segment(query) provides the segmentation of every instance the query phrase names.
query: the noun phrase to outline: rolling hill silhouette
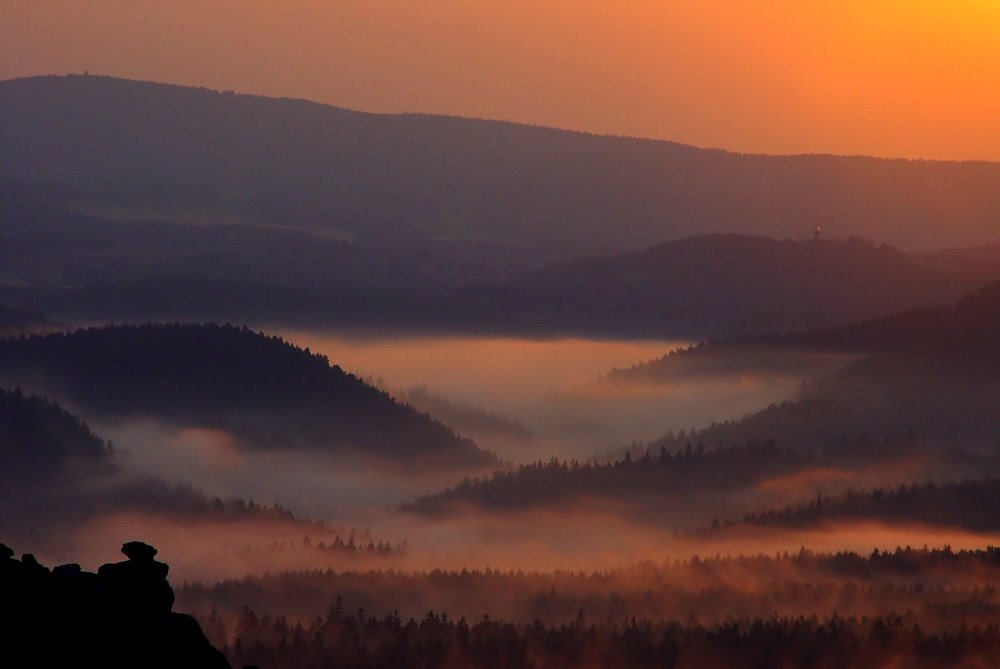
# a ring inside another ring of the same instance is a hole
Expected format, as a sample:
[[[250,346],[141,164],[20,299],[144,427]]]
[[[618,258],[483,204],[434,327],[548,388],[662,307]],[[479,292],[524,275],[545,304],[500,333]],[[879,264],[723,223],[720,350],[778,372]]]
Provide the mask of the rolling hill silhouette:
[[[791,241],[749,236],[712,234],[670,242],[637,252],[562,262],[497,285],[468,287],[461,295],[470,311],[475,304],[488,305],[494,315],[483,320],[514,323],[523,328],[601,334],[728,336],[749,333],[803,330],[871,318],[913,307],[951,301],[987,282],[1000,278],[1000,268],[976,268],[964,272],[956,268],[941,268],[885,245],[877,245],[861,239]]]
[[[712,231],[801,238],[820,225],[839,237],[858,234],[911,249],[995,243],[1000,215],[1000,164],[892,160],[814,155],[783,157],[742,155],[659,141],[600,136],[499,122],[421,115],[366,114],[300,100],[275,99],[96,76],[46,76],[0,82],[1,181],[60,184],[76,190],[77,198],[140,208],[226,211],[269,222],[356,233],[472,238],[531,244],[550,242],[592,249],[635,249],[661,241]]]
[[[119,418],[150,416],[189,426],[207,426],[232,432],[245,445],[267,448],[319,448],[391,461],[454,467],[476,467],[496,463],[495,457],[434,420],[392,400],[388,394],[374,388],[317,355],[246,328],[212,325],[146,325],[140,326],[111,326],[24,338],[0,340],[0,371],[6,379],[27,382],[79,407],[88,416]]]
[[[746,370],[783,370],[809,356],[831,352],[846,355],[836,369],[811,377],[796,397],[739,419],[714,424],[687,435],[668,435],[650,445],[653,450],[681,448],[688,441],[703,442],[710,447],[775,438],[783,446],[813,448],[832,437],[863,433],[884,438],[912,431],[923,441],[938,445],[957,445],[990,448],[1000,436],[1000,414],[995,410],[1000,400],[1000,281],[964,296],[951,305],[924,307],[884,317],[827,329],[735,339],[706,343],[622,370],[613,370],[608,379],[621,382],[668,383],[682,376]]]
[[[90,217],[23,219],[15,238],[29,245],[21,251],[7,249],[8,268],[26,285],[5,288],[0,297],[69,320],[210,320],[406,330],[661,337],[717,337],[836,326],[929,304],[948,302],[1000,276],[996,266],[931,260],[859,239],[781,241],[763,237],[711,234],[664,243],[644,250],[557,263],[532,271],[518,272],[501,262],[492,273],[471,281],[466,265],[433,265],[422,270],[419,248],[394,263],[395,253],[363,244],[316,239],[303,232],[250,229],[245,226],[206,227],[135,221],[109,224]],[[41,229],[52,246],[48,251],[26,241]],[[61,279],[52,284],[53,267],[63,267]]]

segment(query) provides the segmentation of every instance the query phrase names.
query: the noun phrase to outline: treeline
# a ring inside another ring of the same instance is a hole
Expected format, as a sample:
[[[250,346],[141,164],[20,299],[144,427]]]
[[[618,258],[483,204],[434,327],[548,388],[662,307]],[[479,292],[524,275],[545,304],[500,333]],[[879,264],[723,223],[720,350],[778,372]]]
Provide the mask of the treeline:
[[[964,357],[995,356],[997,342],[1000,338],[1000,280],[989,284],[963,297],[952,305],[919,308],[881,318],[840,326],[835,328],[759,338],[760,342],[790,347],[859,352],[932,353]]]
[[[62,471],[70,463],[85,471],[103,470],[110,467],[113,454],[111,445],[92,432],[86,422],[62,408],[59,404],[41,396],[27,395],[19,388],[11,390],[0,388],[0,481],[52,476]]]
[[[740,525],[790,527],[813,526],[826,522],[867,520],[905,523],[910,522],[961,527],[976,531],[1000,531],[1000,478],[987,477],[980,479],[941,484],[930,482],[919,485],[904,485],[889,489],[879,488],[868,491],[851,491],[838,496],[818,495],[815,499],[780,509],[746,514],[741,520],[724,522],[725,527]]]
[[[684,669],[801,667],[805,669],[867,669],[874,666],[904,666],[919,669],[988,666],[1000,655],[1000,628],[997,624],[965,626],[951,633],[926,632],[920,625],[894,616],[867,618],[818,617],[743,619],[707,626],[695,622],[655,621],[634,618],[628,622],[589,622],[583,614],[568,624],[550,627],[540,622],[516,624],[487,617],[471,622],[429,612],[419,621],[391,614],[378,618],[361,611],[353,615],[334,605],[325,616],[305,626],[245,610],[237,623],[235,641],[223,649],[234,666],[254,665],[274,669],[321,669],[347,666],[356,669],[400,669],[434,667],[442,669],[542,669],[587,666]],[[218,621],[210,618],[201,621],[210,638],[219,633]]]
[[[243,606],[305,624],[324,612],[338,596],[350,610],[397,611],[404,617],[419,617],[428,610],[446,610],[474,620],[486,613],[518,622],[540,619],[551,625],[571,622],[582,609],[589,619],[624,622],[636,617],[685,620],[693,616],[707,624],[726,621],[737,611],[748,616],[829,614],[833,610],[845,615],[876,616],[906,610],[927,629],[948,630],[967,623],[996,621],[1000,611],[1000,595],[995,586],[1000,578],[1000,549],[993,547],[977,550],[962,550],[901,547],[891,551],[819,553],[805,550],[771,555],[720,556],[644,563],[603,571],[502,571],[489,568],[416,572],[388,569],[360,571],[297,571],[227,580],[213,584],[188,583],[177,590],[181,609],[206,616],[214,611],[232,632]]]
[[[911,430],[929,445],[979,447],[1000,440],[1000,357],[996,354],[1000,335],[1000,282],[987,286],[949,306],[929,307],[832,329],[744,338],[700,344],[624,370],[612,370],[610,381],[669,383],[687,375],[744,374],[790,374],[807,380],[795,397],[738,419],[711,424],[687,435],[668,434],[653,444],[654,449],[684,447],[684,440],[701,441],[711,446],[774,439],[789,447],[811,448],[833,435],[867,433],[878,439]]]
[[[209,496],[189,483],[172,484],[158,478],[150,477],[116,481],[113,485],[109,485],[92,498],[90,512],[136,510],[177,516],[192,522],[202,521],[254,519],[261,520],[292,521],[303,524],[304,528],[313,527],[322,527],[322,522],[299,519],[289,510],[277,504],[264,504],[251,499],[246,500],[234,497]]]
[[[692,377],[711,378],[735,374],[763,374],[807,378],[823,372],[832,371],[850,359],[848,354],[818,350],[802,350],[781,347],[766,343],[758,344],[742,339],[716,341],[705,341],[672,350],[660,357],[639,362],[625,368],[613,368],[604,378],[610,382],[665,384]]]
[[[944,358],[877,355],[857,360],[836,371],[805,382],[794,399],[771,405],[742,418],[714,423],[684,435],[668,434],[652,443],[653,449],[683,447],[687,441],[702,442],[711,447],[735,443],[773,439],[790,448],[812,449],[831,440],[863,433],[880,440],[911,431],[923,443],[941,448],[962,447],[979,449],[1000,443],[1000,412],[996,411],[1000,397],[1000,376],[997,359],[977,358]]]
[[[184,425],[206,426],[233,432],[241,442],[260,447],[348,449],[386,460],[431,461],[437,466],[472,467],[496,464],[497,458],[428,416],[396,402],[388,395],[328,362],[328,358],[299,348],[279,338],[231,325],[144,324],[82,329],[73,332],[0,340],[0,370],[8,377],[43,384],[57,396],[71,401],[94,415],[119,417],[154,416]]]
[[[727,444],[773,440],[797,450],[808,450],[848,442],[858,438],[871,439],[876,427],[885,424],[884,412],[873,406],[861,406],[818,397],[808,397],[773,404],[742,418],[714,422],[699,429],[687,431],[670,432],[646,445],[646,449],[655,453],[662,449],[673,450],[685,447],[687,443],[702,443],[711,448]],[[913,431],[906,424],[898,425],[890,425],[883,438]]]
[[[741,337],[702,343],[671,351],[659,358],[640,362],[625,369],[613,369],[608,376],[610,380],[665,382],[676,376],[714,374],[737,371],[742,373],[755,372],[804,375],[823,367],[824,357],[833,354],[857,355],[882,354],[932,354],[936,356],[986,358],[986,363],[992,359],[1000,333],[1000,280],[984,286],[949,305],[924,306],[883,317],[850,323],[831,328]]]
[[[517,323],[527,331],[645,336],[727,337],[830,327],[925,305],[950,302],[1000,275],[996,270],[977,277],[964,273],[951,274],[893,248],[855,237],[844,240],[781,240],[749,235],[708,234],[663,243],[632,253],[600,256],[554,264],[497,285],[469,285],[461,294],[469,304],[480,304],[487,321]]]
[[[878,441],[861,434],[853,439],[843,438],[833,440],[811,451],[780,447],[772,440],[707,449],[701,442],[694,446],[689,442],[675,449],[661,442],[658,448],[636,446],[642,456],[633,456],[629,449],[621,459],[610,461],[566,461],[555,459],[524,464],[512,470],[494,472],[490,478],[467,478],[455,486],[435,495],[422,497],[403,506],[403,510],[427,514],[447,514],[468,506],[502,512],[529,508],[567,506],[582,498],[607,498],[617,502],[642,501],[661,504],[686,503],[715,494],[732,494],[752,487],[763,480],[826,468],[842,471],[859,471],[875,465],[906,461],[922,461],[927,476],[962,477],[991,472],[1000,472],[1000,452],[988,455],[955,449],[943,452],[921,448],[910,433]],[[672,442],[672,446],[683,439],[683,435]],[[646,513],[657,509],[646,507]]]
[[[130,474],[121,464],[118,451],[91,430],[85,421],[45,397],[24,394],[21,389],[8,390],[0,388],[0,485],[0,524],[8,539],[36,543],[78,528],[82,523],[103,514],[138,513],[183,523],[187,528],[205,523],[237,523],[250,520],[262,529],[267,524],[312,536],[315,541],[308,539],[295,549],[347,556],[398,555],[402,548],[374,536],[371,532],[345,528],[298,517],[277,503],[264,504],[254,500],[210,495],[189,483],[172,483],[156,476]]]
[[[432,391],[425,384],[405,390],[389,391],[400,402],[432,416],[462,433],[475,436],[500,437],[514,440],[527,441],[534,439],[534,434],[529,428],[511,416],[496,412],[471,404],[452,400]]]
[[[378,538],[369,530],[364,530],[328,527],[322,521],[313,521],[313,529],[318,535],[305,534],[301,542],[291,541],[273,541],[265,546],[247,547],[237,552],[242,556],[272,552],[301,551],[310,551],[325,555],[349,557],[398,557],[405,553],[407,541],[393,543]],[[340,534],[347,535],[346,541]]]

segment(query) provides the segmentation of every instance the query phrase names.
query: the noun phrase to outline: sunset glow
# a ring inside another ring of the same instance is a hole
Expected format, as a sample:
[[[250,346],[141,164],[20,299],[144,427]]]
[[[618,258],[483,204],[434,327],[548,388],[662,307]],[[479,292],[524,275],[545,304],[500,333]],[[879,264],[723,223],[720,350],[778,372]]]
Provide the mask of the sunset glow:
[[[598,2],[537,0],[315,2],[258,0],[236,4],[189,0],[168,3],[46,0],[27,2],[5,0],[0,6],[0,78],[81,71],[270,95],[301,97],[368,111],[409,111],[503,119],[604,133],[644,136],[746,152],[819,152],[947,159],[1000,159],[1000,4],[990,0],[791,1],[707,0]]]
[[[0,592],[4,593],[2,665],[229,669],[889,669],[984,669],[1000,658],[1000,102],[1000,0],[0,0]]]

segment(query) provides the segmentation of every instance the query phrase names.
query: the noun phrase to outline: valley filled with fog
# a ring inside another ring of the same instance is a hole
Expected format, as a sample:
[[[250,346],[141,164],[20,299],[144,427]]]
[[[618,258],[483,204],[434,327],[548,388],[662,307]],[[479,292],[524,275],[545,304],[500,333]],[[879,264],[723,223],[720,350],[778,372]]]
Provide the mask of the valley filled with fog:
[[[1000,163],[886,160],[859,156],[762,156],[493,121],[413,114],[370,114],[309,102],[84,74],[0,81],[0,576],[14,594],[14,622],[0,630],[59,649],[48,637],[74,640],[84,664],[111,648],[139,658],[132,666],[204,666],[162,659],[165,652],[201,652],[215,664],[280,669],[851,668],[985,669],[1000,652],[1000,203]]]

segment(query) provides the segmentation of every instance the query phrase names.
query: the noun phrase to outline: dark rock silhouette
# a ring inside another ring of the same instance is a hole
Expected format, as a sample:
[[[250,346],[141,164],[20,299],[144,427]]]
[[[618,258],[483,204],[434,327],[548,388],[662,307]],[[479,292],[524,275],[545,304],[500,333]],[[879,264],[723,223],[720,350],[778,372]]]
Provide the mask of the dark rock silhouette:
[[[168,565],[154,560],[156,549],[142,542],[132,541],[123,545],[122,551],[129,559],[123,562],[102,565],[98,571],[98,576],[103,578],[109,598],[118,609],[138,612],[149,611],[160,613],[169,613],[174,603],[174,594],[167,580]]]
[[[78,564],[60,565],[51,570],[42,565],[29,553],[16,560],[12,549],[0,543],[0,590],[4,595],[0,602],[0,623],[10,642],[5,645],[0,662],[2,666],[69,666],[222,669],[230,666],[222,653],[210,645],[196,620],[190,616],[170,611],[175,597],[167,579],[168,565],[155,560],[156,548],[135,540],[121,547],[128,560],[101,566],[96,574],[84,571]]]

